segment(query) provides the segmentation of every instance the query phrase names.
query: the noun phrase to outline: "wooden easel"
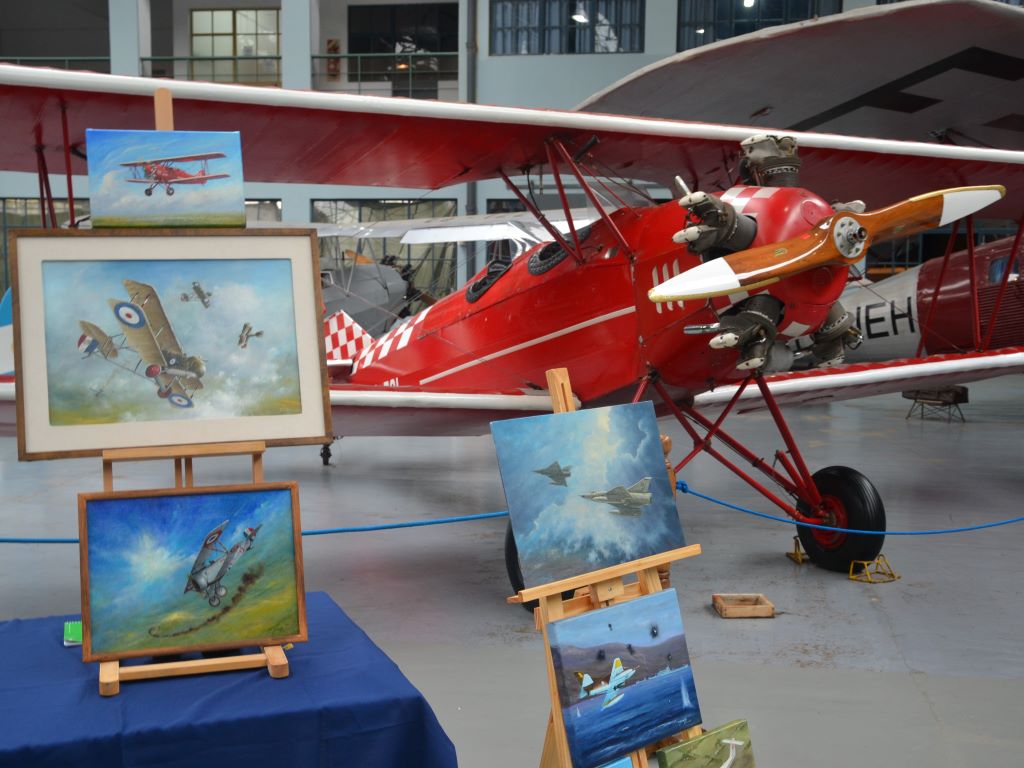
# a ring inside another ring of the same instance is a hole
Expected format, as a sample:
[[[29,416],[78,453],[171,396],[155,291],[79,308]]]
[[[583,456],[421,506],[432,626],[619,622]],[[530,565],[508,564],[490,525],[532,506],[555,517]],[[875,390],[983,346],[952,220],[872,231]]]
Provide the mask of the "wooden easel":
[[[121,681],[128,681],[249,669],[266,668],[271,678],[283,678],[289,676],[289,664],[281,645],[264,646],[259,652],[232,656],[124,666],[117,660],[99,662],[99,693],[103,696],[112,696],[119,693]],[[252,483],[263,482],[263,454],[267,448],[263,441],[172,446],[156,448],[131,448],[106,450],[102,454],[103,491],[113,491],[113,462],[143,461],[172,459],[174,463],[175,488],[194,487],[193,458],[250,454],[252,469]]]
[[[662,591],[663,584],[659,568],[666,569],[671,562],[699,555],[702,547],[696,544],[523,590],[506,600],[510,603],[520,603],[537,600],[539,604],[535,611],[535,621],[543,636],[552,709],[550,713],[539,768],[573,768],[559,699],[556,676],[549,641],[548,626],[551,622],[584,614],[590,611]],[[547,382],[555,413],[564,413],[576,410],[567,369],[547,370]],[[701,726],[694,726],[652,748],[695,737],[702,733]],[[649,768],[646,747],[629,753],[634,768]],[[574,596],[564,600],[562,594],[571,590]],[[635,574],[635,581],[626,582],[623,578]]]

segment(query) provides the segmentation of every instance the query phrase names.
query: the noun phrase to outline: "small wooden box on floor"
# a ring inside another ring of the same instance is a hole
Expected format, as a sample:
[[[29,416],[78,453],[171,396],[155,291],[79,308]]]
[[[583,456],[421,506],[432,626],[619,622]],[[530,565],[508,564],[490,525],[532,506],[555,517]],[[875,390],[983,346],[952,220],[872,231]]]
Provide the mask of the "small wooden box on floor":
[[[723,593],[712,595],[712,604],[717,613],[724,618],[772,618],[775,614],[774,605],[761,593]]]

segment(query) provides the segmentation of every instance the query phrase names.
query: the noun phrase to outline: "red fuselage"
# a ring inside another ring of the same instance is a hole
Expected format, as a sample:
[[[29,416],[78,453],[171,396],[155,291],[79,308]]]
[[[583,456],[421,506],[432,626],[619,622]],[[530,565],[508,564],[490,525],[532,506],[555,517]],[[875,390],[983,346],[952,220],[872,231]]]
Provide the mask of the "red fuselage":
[[[619,400],[631,393],[639,379],[655,368],[667,385],[681,394],[696,393],[743,377],[736,369],[736,349],[711,350],[705,336],[684,335],[683,326],[715,322],[720,311],[748,294],[706,300],[653,304],[646,295],[651,287],[700,263],[699,257],[670,239],[685,223],[683,210],[673,202],[647,208],[618,210],[610,216],[630,248],[624,248],[605,221],[597,220],[582,237],[582,264],[569,255],[543,274],[530,274],[529,257],[545,245],[523,255],[475,302],[467,301],[466,288],[442,300],[376,341],[359,360],[348,380],[353,385],[407,386],[437,390],[514,391],[544,387],[546,369],[568,367],[575,394],[585,403]],[[761,223],[753,246],[776,242],[801,234],[832,213],[830,205],[805,189],[734,187],[722,195]],[[783,301],[787,309],[779,327],[782,338],[804,334],[818,326],[844,287],[847,267],[821,267],[781,281],[765,289]]]

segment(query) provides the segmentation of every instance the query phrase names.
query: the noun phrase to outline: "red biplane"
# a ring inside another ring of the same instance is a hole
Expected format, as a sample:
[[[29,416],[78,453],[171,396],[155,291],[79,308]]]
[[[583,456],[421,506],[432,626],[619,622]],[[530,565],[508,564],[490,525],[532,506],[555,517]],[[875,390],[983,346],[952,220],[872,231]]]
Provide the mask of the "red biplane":
[[[226,157],[223,153],[214,152],[183,156],[122,163],[120,164],[131,169],[132,176],[124,181],[131,183],[148,185],[144,191],[146,196],[151,196],[157,187],[162,186],[168,196],[174,195],[174,184],[196,184],[203,185],[212,180],[229,178],[229,174],[223,173],[210,174],[208,168],[208,160]],[[178,163],[200,162],[199,171],[189,172],[179,168]]]
[[[88,126],[139,127],[151,120],[153,91],[159,86],[173,90],[176,124],[185,129],[242,130],[248,177],[256,181],[326,183],[432,188],[499,177],[546,228],[551,239],[512,261],[488,265],[462,289],[373,340],[349,323],[336,329],[337,342],[350,362],[331,391],[337,433],[344,434],[480,434],[492,419],[549,409],[544,371],[567,366],[576,396],[585,407],[653,397],[661,413],[677,417],[694,442],[679,467],[706,451],[799,522],[885,531],[883,503],[868,480],[850,468],[832,466],[811,474],[778,406],[783,403],[822,402],[984,378],[1024,370],[1024,349],[1012,348],[766,376],[761,369],[741,370],[745,349],[708,343],[708,336],[692,335],[737,314],[751,297],[770,296],[781,307],[775,322],[778,340],[812,335],[820,330],[845,285],[851,259],[872,242],[944,223],[985,207],[987,217],[1018,217],[1024,209],[1024,153],[816,134],[794,134],[803,164],[799,187],[771,187],[741,182],[739,142],[766,129],[556,112],[176,82],[0,66],[0,103],[12,135],[34,137],[39,168],[59,147],[64,119],[73,142]],[[672,236],[694,224],[676,203],[627,205],[621,192],[623,175],[669,186],[678,174],[695,190],[714,191],[757,225],[753,240],[739,253],[707,261]],[[880,551],[883,537],[801,529],[801,538],[817,564],[839,571]],[[759,457],[722,428],[729,412],[767,406],[785,444],[770,461]],[[738,283],[685,291],[648,298],[650,290],[690,271],[723,273]],[[559,195],[569,226],[565,236],[534,205],[534,187],[542,174]],[[564,179],[572,179],[598,216],[589,227],[574,226]],[[34,170],[23,146],[10,142],[0,147],[0,169]],[[864,198],[873,213],[859,214],[830,202]],[[704,403],[723,409],[715,420],[701,411]],[[721,452],[721,445],[740,455],[744,468]]]

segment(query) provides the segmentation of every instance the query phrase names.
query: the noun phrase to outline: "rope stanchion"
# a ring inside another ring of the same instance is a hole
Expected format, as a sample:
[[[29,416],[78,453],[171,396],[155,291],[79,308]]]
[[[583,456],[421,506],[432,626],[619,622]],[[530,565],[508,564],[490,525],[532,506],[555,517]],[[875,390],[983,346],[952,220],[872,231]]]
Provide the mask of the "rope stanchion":
[[[398,523],[323,529],[305,530],[301,532],[303,536],[314,536],[341,533],[354,533],[429,526],[503,517],[508,517],[508,511],[497,511],[493,512],[420,521],[411,521]],[[79,544],[79,538],[34,538],[0,537],[0,544]]]
[[[1024,522],[1024,516],[993,522],[956,528],[915,531],[882,531],[844,528],[801,522],[788,518],[784,518],[749,509],[703,494],[692,489],[682,480],[677,480],[677,488],[684,493],[709,501],[718,505],[754,516],[790,525],[795,525],[823,531],[883,536],[895,536],[936,535],[962,533],[998,527],[1017,523]]]

